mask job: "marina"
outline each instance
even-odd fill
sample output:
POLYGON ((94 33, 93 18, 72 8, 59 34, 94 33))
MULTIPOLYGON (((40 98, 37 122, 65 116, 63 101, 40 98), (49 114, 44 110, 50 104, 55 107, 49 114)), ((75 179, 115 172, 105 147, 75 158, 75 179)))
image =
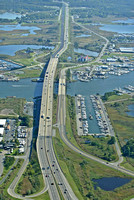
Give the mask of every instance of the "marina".
POLYGON ((93 80, 94 79, 103 79, 110 78, 108 77, 112 75, 117 76, 119 76, 127 74, 132 72, 133 70, 134 72, 134 67, 133 63, 123 63, 125 64, 116 63, 112 64, 110 63, 108 64, 96 66, 96 68, 92 76, 90 75, 91 67, 82 68, 78 70, 72 70, 72 74, 73 80, 79 80, 83 82, 88 82, 93 80))
POLYGON ((108 122, 108 117, 106 113, 106 111, 104 107, 102 107, 102 103, 100 97, 95 95, 90 95, 91 100, 94 108, 95 112, 96 119, 100 130, 100 136, 103 136, 110 135, 110 130, 108 122))
POLYGON ((10 70, 8 71, 15 69, 22 68, 22 66, 14 63, 12 62, 11 62, 5 60, 1 60, 0 58, 0 71, 6 71, 10 70))
MULTIPOLYGON (((100 95, 104 95, 104 93, 109 92, 115 89, 116 88, 120 88, 123 90, 125 86, 132 85, 130 86, 134 86, 134 71, 130 72, 121 76, 117 76, 109 75, 109 78, 105 79, 93 79, 91 82, 91 80, 88 82, 84 82, 78 81, 80 80, 71 83, 67 83, 67 94, 73 96, 80 94, 83 96, 84 96, 86 108, 87 118, 88 123, 89 127, 89 133, 91 134, 93 133, 100 134, 100 131, 96 117, 96 112, 95 114, 94 110, 90 97, 90 95, 94 95, 98 94, 100 95), (89 117, 90 113, 93 117, 93 120, 90 120, 89 117)), ((126 89, 126 92, 130 92, 132 91, 127 91, 126 89)), ((55 86, 55 92, 56 90, 57 86, 56 88, 55 86)), ((88 74, 88 71, 87 72, 88 74)))
POLYGON ((77 123, 77 127, 78 135, 80 136, 84 135, 88 135, 89 131, 88 130, 88 124, 86 110, 85 101, 83 96, 82 95, 78 95, 75 97, 76 105, 76 111, 77 123))

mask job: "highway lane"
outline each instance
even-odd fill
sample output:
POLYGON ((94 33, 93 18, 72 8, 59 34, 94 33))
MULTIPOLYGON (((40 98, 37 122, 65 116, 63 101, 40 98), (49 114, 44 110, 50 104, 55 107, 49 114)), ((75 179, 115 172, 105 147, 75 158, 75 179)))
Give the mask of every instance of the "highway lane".
POLYGON ((52 138, 52 119, 53 97, 53 89, 54 77, 56 69, 58 62, 58 57, 67 49, 68 43, 68 27, 69 13, 69 9, 67 4, 65 4, 64 6, 63 4, 62 14, 61 19, 62 17, 61 30, 62 30, 61 37, 61 44, 58 50, 55 52, 50 60, 46 73, 44 80, 42 94, 41 109, 40 116, 39 129, 37 143, 37 150, 39 161, 41 167, 44 180, 47 185, 48 183, 48 188, 50 196, 50 198, 54 200, 59 199, 60 199, 56 185, 57 184, 64 198, 64 199, 71 200, 77 200, 77 198, 73 192, 61 170, 57 160, 53 149, 52 138), (65 26, 64 23, 64 17, 65 19, 65 26), (65 14, 66 12, 66 16, 65 18, 65 14))
MULTIPOLYGON (((56 69, 58 62, 58 57, 67 49, 68 43, 68 31, 69 11, 68 6, 67 4, 63 4, 62 12, 61 17, 61 37, 60 39, 61 43, 59 49, 53 54, 51 59, 50 59, 46 73, 44 79, 42 94, 41 105, 38 136, 37 141, 37 152, 40 165, 44 181, 44 182, 46 186, 43 191, 35 195, 28 196, 30 197, 30 198, 41 194, 48 189, 50 197, 50 199, 55 200, 59 200, 60 198, 57 188, 56 183, 58 184, 63 196, 64 196, 64 199, 69 199, 69 200, 73 199, 77 199, 74 194, 65 177, 63 174, 57 161, 55 155, 53 148, 52 141, 52 118, 53 96, 53 89, 54 77, 56 69), (65 15, 65 11, 66 13, 66 18, 65 15), (64 21, 65 19, 65 23, 64 25, 64 21), (52 170, 54 169, 55 171, 52 170)), ((24 172, 29 161, 30 150, 29 150, 22 166, 21 169, 12 183, 8 189, 8 193, 12 196, 19 199, 25 199, 29 197, 22 197, 22 196, 15 193, 14 190, 19 180, 24 172)))
MULTIPOLYGON (((73 15, 72 18, 72 22, 86 30, 90 33, 92 33, 98 36, 104 40, 105 40, 105 43, 99 55, 96 59, 95 61, 90 62, 90 64, 97 62, 99 62, 104 53, 105 49, 106 49, 109 42, 109 40, 105 37, 93 31, 88 28, 87 28, 84 26, 76 22, 75 21, 73 15)), ((92 75, 96 67, 95 65, 94 65, 91 70, 90 73, 90 77, 92 77, 92 75)), ((85 65, 84 63, 83 65, 85 65)))
POLYGON ((53 84, 54 73, 56 68, 57 63, 57 59, 53 58, 51 58, 48 66, 44 80, 42 94, 41 108, 40 117, 39 127, 37 143, 37 152, 41 169, 42 171, 43 178, 45 183, 48 187, 49 194, 51 199, 56 200, 60 199, 55 183, 53 175, 51 172, 50 162, 49 159, 49 155, 47 155, 49 150, 47 145, 47 141, 46 139, 51 135, 52 125, 51 126, 52 121, 52 117, 51 112, 52 104, 53 84))

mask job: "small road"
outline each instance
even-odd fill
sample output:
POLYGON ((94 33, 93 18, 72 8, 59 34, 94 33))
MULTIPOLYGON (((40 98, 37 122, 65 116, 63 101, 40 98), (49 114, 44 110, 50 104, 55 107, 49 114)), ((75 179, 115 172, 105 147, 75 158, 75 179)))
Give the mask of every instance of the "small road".
MULTIPOLYGON (((27 142, 28 142, 27 148, 27 152, 26 155, 22 156, 16 156, 16 163, 20 157, 20 159, 24 159, 24 161, 19 171, 13 181, 9 187, 7 191, 8 191, 9 195, 10 195, 15 198, 22 199, 28 199, 25 197, 21 197, 23 196, 15 193, 15 188, 17 185, 19 181, 27 166, 29 162, 30 156, 32 145, 33 129, 30 129, 29 133, 29 137, 27 142)), ((11 171, 11 169, 9 172, 10 175, 11 171)))
MULTIPOLYGON (((73 15, 72 17, 72 22, 84 29, 88 31, 90 33, 92 33, 96 35, 106 41, 105 42, 105 43, 99 55, 96 59, 95 61, 90 62, 90 65, 92 63, 99 62, 104 53, 105 49, 106 49, 109 42, 109 40, 105 37, 93 31, 88 28, 87 28, 84 26, 76 22, 75 21, 73 15)), ((93 66, 90 72, 90 76, 92 76, 94 69, 95 71, 96 66, 93 66)))
POLYGON ((4 157, 6 157, 2 154, 0 154, 0 178, 3 172, 3 167, 4 157))
POLYGON ((104 104, 109 104, 119 102, 126 101, 130 99, 132 99, 132 97, 128 98, 117 100, 112 101, 104 102, 104 104))

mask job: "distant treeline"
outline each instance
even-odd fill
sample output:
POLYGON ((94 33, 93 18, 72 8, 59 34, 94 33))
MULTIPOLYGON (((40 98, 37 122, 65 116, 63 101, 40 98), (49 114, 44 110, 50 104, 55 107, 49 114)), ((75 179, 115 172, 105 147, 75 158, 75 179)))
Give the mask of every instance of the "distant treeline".
POLYGON ((61 7, 61 4, 59 3, 53 3, 53 1, 51 0, 1 0, 0 3, 0 10, 5 11, 24 12, 23 11, 31 12, 32 11, 43 11, 45 10, 44 6, 57 6, 61 7))
MULTIPOLYGON (((132 13, 134 6, 134 1, 132 0, 127 1, 125 0, 84 0, 86 1, 80 0, 64 0, 65 2, 69 2, 70 7, 85 7, 89 8, 88 14, 88 18, 97 15, 95 16, 105 17, 109 15, 115 15, 118 17, 133 17, 133 11, 132 13)), ((53 2, 53 0, 9 0, 1 0, 0 3, 0 10, 4 10, 8 11, 11 10, 16 12, 25 11, 44 11, 45 8, 44 7, 45 5, 56 6, 60 6, 60 8, 62 4, 61 3, 53 2)), ((77 14, 80 14, 82 10, 81 9, 79 13, 77 10, 77 14)))
MULTIPOLYGON (((132 13, 134 6, 134 1, 132 0, 127 1, 125 0, 84 0, 86 1, 80 0, 65 0, 65 1, 70 3, 70 7, 85 7, 89 8, 89 12, 88 17, 94 16, 94 15, 102 17, 105 17, 109 15, 116 15, 118 17, 133 17, 133 11, 132 13)), ((76 13, 79 15, 79 12, 76 13)))

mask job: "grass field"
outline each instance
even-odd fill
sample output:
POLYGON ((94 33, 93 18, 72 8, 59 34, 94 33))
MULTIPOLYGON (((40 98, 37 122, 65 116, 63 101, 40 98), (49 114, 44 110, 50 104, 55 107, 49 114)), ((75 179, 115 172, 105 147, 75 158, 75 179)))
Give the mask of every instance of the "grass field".
POLYGON ((55 93, 54 95, 53 104, 53 121, 52 119, 53 123, 54 124, 55 124, 57 119, 57 107, 58 101, 58 97, 55 93))
POLYGON ((62 169, 70 185, 78 198, 79 199, 87 199, 86 195, 90 195, 91 199, 97 199, 102 200, 100 199, 109 200, 121 200, 129 196, 134 194, 133 188, 134 186, 134 181, 133 179, 130 183, 123 186, 114 190, 113 193, 111 190, 110 192, 102 190, 98 187, 95 191, 94 189, 92 180, 93 178, 112 177, 116 176, 123 177, 127 177, 127 176, 106 166, 104 166, 96 162, 89 159, 87 159, 69 149, 62 141, 59 136, 58 131, 57 132, 56 138, 53 139, 54 147, 54 148, 56 152, 57 158, 62 169))
POLYGON ((36 142, 34 138, 33 143, 32 153, 31 156, 30 161, 22 177, 17 186, 16 191, 20 194, 24 195, 28 195, 40 192, 44 187, 44 183, 40 167, 38 160, 37 153, 35 148, 36 142))
POLYGON ((33 78, 40 77, 42 70, 38 68, 39 69, 35 69, 31 68, 30 69, 26 68, 20 71, 23 71, 23 73, 21 73, 18 75, 16 76, 22 79, 23 78, 33 78))
POLYGON ((6 109, 9 109, 12 115, 17 115, 15 114, 20 115, 21 115, 23 114, 24 106, 26 102, 26 100, 22 98, 10 98, 6 97, 8 98, 0 98, 0 112, 6 109))
POLYGON ((105 138, 96 138, 92 136, 81 136, 83 137, 78 136, 77 131, 76 121, 75 108, 75 102, 74 97, 67 96, 66 101, 66 131, 68 139, 76 146, 81 149, 88 153, 98 157, 104 159, 108 161, 114 161, 118 160, 118 156, 116 152, 115 145, 113 144, 109 144, 109 142, 111 138, 110 136, 105 138), (87 140, 90 143, 86 143, 87 140))
POLYGON ((39 196, 38 196, 31 199, 40 200, 50 200, 50 198, 48 192, 45 192, 45 193, 39 196))
MULTIPOLYGON (((134 98, 128 100, 122 101, 124 100, 106 104, 105 105, 109 116, 113 127, 117 138, 121 147, 126 144, 126 140, 127 141, 132 138, 133 138, 134 122, 134 117, 128 116, 126 113, 127 110, 128 112, 128 108, 127 106, 131 104, 134 104, 134 98)), ((122 164, 123 166, 128 168, 129 169, 134 170, 134 159, 125 157, 126 158, 122 164)), ((115 100, 114 96, 112 97, 111 95, 110 99, 115 100)))
POLYGON ((127 94, 124 94, 120 96, 119 95, 115 95, 109 96, 107 102, 115 101, 125 99, 131 99, 131 96, 127 94))

